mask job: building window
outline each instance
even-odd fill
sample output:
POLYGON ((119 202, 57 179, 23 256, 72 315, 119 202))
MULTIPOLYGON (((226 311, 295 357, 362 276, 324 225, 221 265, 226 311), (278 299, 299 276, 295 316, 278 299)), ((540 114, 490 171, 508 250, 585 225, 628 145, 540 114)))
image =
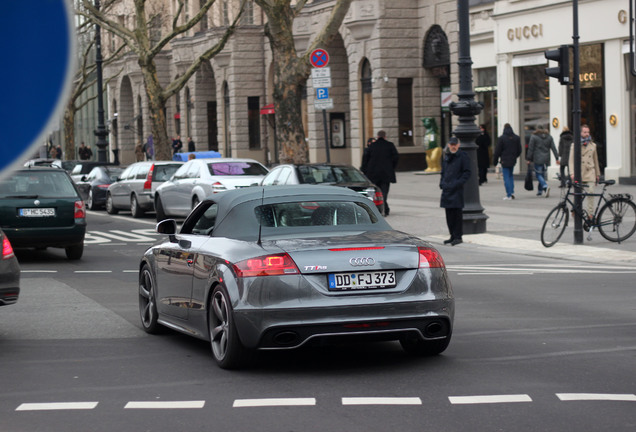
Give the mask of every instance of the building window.
POLYGON ((413 105, 412 78, 398 78, 398 107, 399 137, 399 146, 414 146, 413 131, 413 105))
POLYGON ((223 25, 227 26, 228 25, 230 24, 229 9, 229 4, 228 0, 223 0, 222 5, 222 13, 223 25))
POLYGON ((248 122, 249 144, 249 148, 252 150, 261 148, 260 137, 260 97, 248 97, 248 122))
MULTIPOLYGON (((204 14, 200 21, 200 31, 203 32, 207 30, 208 28, 208 13, 204 14)), ((199 0, 199 10, 203 7, 206 2, 206 0, 199 0)))
POLYGON ((361 71, 361 88, 362 98, 361 109, 362 129, 363 133, 361 138, 362 140, 362 145, 364 146, 368 138, 374 137, 373 128, 373 111, 372 88, 372 70, 369 61, 365 58, 361 71))
POLYGON ((243 14, 241 18, 241 24, 246 25, 253 25, 254 23, 254 6, 253 1, 249 0, 245 3, 245 6, 243 14))

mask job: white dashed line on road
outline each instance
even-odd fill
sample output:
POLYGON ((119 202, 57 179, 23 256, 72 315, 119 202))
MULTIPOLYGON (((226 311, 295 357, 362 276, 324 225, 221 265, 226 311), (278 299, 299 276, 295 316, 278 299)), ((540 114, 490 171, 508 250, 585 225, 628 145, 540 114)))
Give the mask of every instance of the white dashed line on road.
POLYGON ((518 394, 516 395, 493 395, 471 396, 449 396, 449 401, 453 404, 482 404, 505 403, 533 402, 529 395, 525 394, 518 394))
POLYGON ((286 406, 312 406, 316 405, 316 398, 265 398, 263 399, 238 399, 233 402, 233 407, 237 408, 246 407, 263 407, 286 406))
POLYGON ((346 397, 342 399, 342 405, 422 405, 422 400, 418 397, 346 397))
POLYGON ((98 402, 59 402, 55 403, 24 403, 19 406, 15 411, 43 411, 66 410, 90 410, 95 408, 98 404, 98 402))
POLYGON ((205 405, 205 401, 201 400, 196 401, 132 401, 127 403, 124 408, 127 409, 202 409, 205 405))
POLYGON ((629 401, 636 402, 636 394, 608 394, 586 393, 558 393, 557 396, 561 401, 629 401))

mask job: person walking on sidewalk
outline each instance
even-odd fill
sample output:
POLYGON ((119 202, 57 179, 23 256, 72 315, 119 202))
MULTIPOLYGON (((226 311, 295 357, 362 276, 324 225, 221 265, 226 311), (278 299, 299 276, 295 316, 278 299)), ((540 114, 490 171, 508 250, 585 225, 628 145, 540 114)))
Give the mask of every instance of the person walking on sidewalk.
POLYGON ((480 124, 481 135, 476 138, 477 152, 478 174, 478 181, 480 186, 485 183, 487 183, 487 172, 490 165, 490 158, 489 151, 491 144, 491 139, 486 129, 486 124, 480 124))
POLYGON ((560 169, 561 185, 558 187, 562 188, 566 186, 566 182, 567 178, 566 174, 566 170, 568 170, 569 164, 569 160, 570 150, 573 140, 573 136, 571 132, 567 126, 564 126, 559 140, 558 150, 560 158, 560 169))
MULTIPOLYGON (((597 145, 591 140, 590 129, 588 125, 582 125, 580 134, 581 136, 581 181, 583 185, 587 185, 584 190, 586 193, 593 194, 595 184, 599 181, 601 172, 597 152, 597 145)), ((588 215, 594 214, 594 197, 589 195, 586 199, 587 211, 588 215)), ((573 143, 569 155, 569 166, 572 167, 571 176, 573 179, 574 156, 573 143)))
POLYGON ((442 168, 440 182, 440 188, 442 191, 440 202, 440 206, 445 209, 447 225, 450 233, 450 238, 443 243, 454 246, 462 243, 463 230, 464 184, 469 180, 471 173, 471 165, 470 158, 466 153, 459 149, 460 146, 457 137, 451 137, 445 150, 442 159, 442 168))
POLYGON ((395 169, 398 163, 399 155, 394 144, 386 140, 386 133, 383 129, 377 132, 377 139, 369 144, 368 147, 364 150, 361 171, 376 185, 380 188, 384 199, 384 216, 388 216, 390 211, 387 200, 389 191, 390 183, 396 183, 395 169))
POLYGON ((506 123, 504 126, 503 133, 498 139, 493 158, 493 163, 496 167, 500 161, 502 169, 506 194, 503 200, 510 200, 515 198, 514 193, 514 186, 513 169, 516 164, 517 159, 521 154, 521 146, 520 137, 514 133, 510 124, 506 123))
POLYGON ((544 177, 548 166, 550 165, 550 149, 553 153, 559 165, 559 156, 553 139, 547 130, 539 128, 532 135, 529 142, 528 151, 526 155, 527 164, 533 163, 535 172, 538 182, 538 189, 537 196, 541 196, 544 192, 546 199, 549 195, 550 190, 544 177))

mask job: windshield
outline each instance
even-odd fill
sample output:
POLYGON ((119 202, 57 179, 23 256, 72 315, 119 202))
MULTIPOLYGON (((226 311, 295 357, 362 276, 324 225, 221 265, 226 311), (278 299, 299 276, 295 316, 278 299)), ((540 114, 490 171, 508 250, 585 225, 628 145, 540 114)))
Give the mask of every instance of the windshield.
POLYGON ((320 202, 294 202, 280 203, 260 206, 255 208, 256 215, 263 227, 287 227, 310 226, 341 225, 355 225, 372 224, 378 221, 371 209, 364 204, 356 202, 336 202, 322 201, 320 202))
POLYGON ((303 183, 315 184, 326 183, 334 184, 366 182, 368 181, 360 171, 353 167, 347 166, 300 166, 298 169, 303 183))
POLYGON ((220 163, 208 163, 208 168, 211 175, 226 176, 261 176, 266 175, 268 171, 261 165, 257 163, 245 162, 222 162, 220 163))
POLYGON ((67 174, 63 171, 31 171, 17 172, 0 182, 0 198, 28 197, 55 198, 61 198, 76 197, 77 195, 72 183, 67 174))

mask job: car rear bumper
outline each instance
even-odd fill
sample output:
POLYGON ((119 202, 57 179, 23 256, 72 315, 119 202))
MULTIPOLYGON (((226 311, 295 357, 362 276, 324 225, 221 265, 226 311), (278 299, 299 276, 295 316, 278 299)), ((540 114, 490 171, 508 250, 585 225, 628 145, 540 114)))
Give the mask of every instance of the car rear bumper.
POLYGON ((49 227, 27 228, 8 228, 2 227, 14 248, 39 247, 65 247, 83 243, 86 231, 86 222, 67 227, 49 227))
POLYGON ((396 340, 408 334, 414 334, 424 340, 444 339, 451 336, 454 316, 454 298, 441 299, 416 302, 402 302, 341 307, 296 308, 269 310, 264 316, 263 311, 235 310, 235 319, 242 343, 248 347, 268 350, 296 348, 306 344, 324 339, 333 339, 341 337, 353 337, 361 339, 396 340))
POLYGON ((154 193, 149 191, 150 192, 143 192, 137 195, 137 201, 140 207, 145 210, 154 210, 154 193))
POLYGON ((20 291, 19 283, 20 279, 20 268, 16 259, 12 259, 8 260, 2 260, 4 261, 0 267, 3 270, 0 270, 0 306, 13 304, 17 302, 20 291))

